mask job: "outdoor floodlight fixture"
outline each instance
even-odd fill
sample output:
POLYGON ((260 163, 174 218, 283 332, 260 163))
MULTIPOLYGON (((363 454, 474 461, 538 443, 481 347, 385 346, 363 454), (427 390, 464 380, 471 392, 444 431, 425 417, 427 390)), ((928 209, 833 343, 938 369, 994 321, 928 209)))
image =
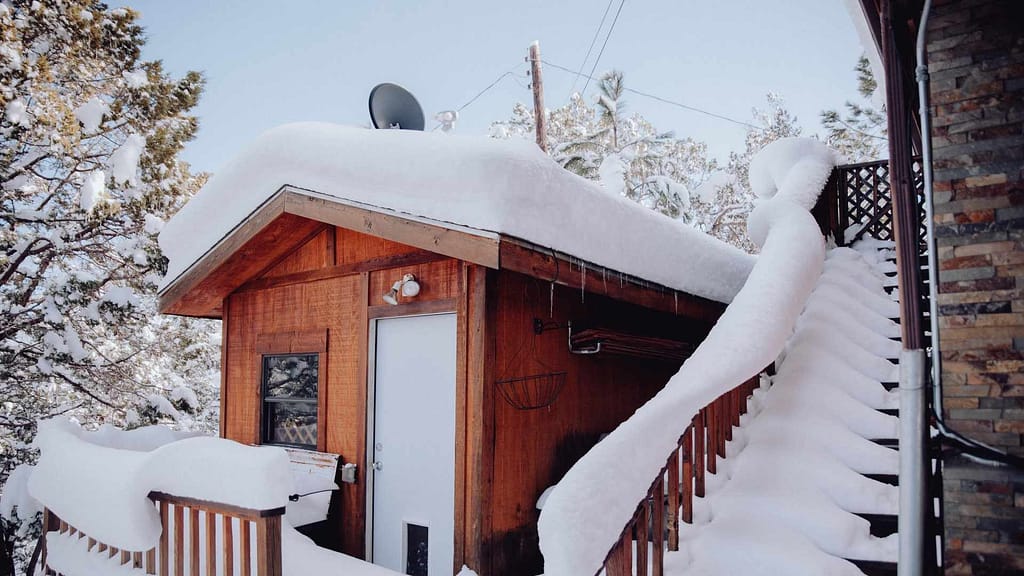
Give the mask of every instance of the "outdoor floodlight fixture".
POLYGON ((413 274, 407 273, 399 280, 394 283, 389 291, 382 296, 383 300, 390 305, 398 305, 398 300, 399 294, 404 297, 410 298, 418 295, 420 291, 420 285, 413 274))

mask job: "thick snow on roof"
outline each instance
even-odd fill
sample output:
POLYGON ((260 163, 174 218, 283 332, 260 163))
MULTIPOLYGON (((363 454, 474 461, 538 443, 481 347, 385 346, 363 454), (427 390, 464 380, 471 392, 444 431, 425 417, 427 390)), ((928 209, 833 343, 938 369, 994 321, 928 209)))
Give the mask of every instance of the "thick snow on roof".
POLYGON ((345 201, 409 215, 520 238, 617 271, 720 302, 730 302, 745 281, 756 258, 709 236, 607 191, 599 185, 567 172, 528 142, 397 130, 369 130, 322 123, 300 123, 281 126, 266 133, 221 170, 162 230, 159 243, 170 262, 162 288, 168 286, 285 184, 345 201))

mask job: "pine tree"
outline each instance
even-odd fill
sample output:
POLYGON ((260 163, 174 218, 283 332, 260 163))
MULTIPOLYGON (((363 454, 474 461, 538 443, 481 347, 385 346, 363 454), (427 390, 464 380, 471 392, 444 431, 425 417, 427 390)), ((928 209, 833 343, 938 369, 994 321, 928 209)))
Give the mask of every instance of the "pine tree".
POLYGON ((208 386, 217 363, 216 342, 210 326, 180 319, 155 317, 155 287, 167 264, 154 240, 160 226, 201 183, 176 156, 197 131, 197 119, 190 115, 203 89, 203 76, 193 71, 176 80, 165 73, 160 62, 140 60, 145 37, 131 8, 110 9, 96 0, 65 0, 57 3, 16 0, 0 5, 0 257, 0 484, 16 464, 33 458, 29 446, 37 419, 60 415, 73 416, 86 425, 107 422, 130 426, 177 416, 188 425, 208 426, 216 392, 208 386))
POLYGON ((857 75, 858 92, 864 101, 859 103, 849 101, 845 102, 845 115, 834 109, 826 110, 821 113, 821 122, 826 131, 826 142, 840 153, 847 162, 858 162, 876 160, 887 156, 887 142, 886 113, 884 107, 880 109, 874 107, 870 101, 878 87, 868 60, 865 56, 861 56, 854 69, 857 75))
POLYGON ((749 180, 749 165, 751 160, 762 148, 780 138, 800 136, 801 130, 796 124, 797 119, 788 112, 782 97, 774 93, 768 93, 766 97, 766 108, 753 108, 751 127, 747 130, 743 152, 730 152, 728 164, 722 172, 713 176, 694 196, 694 227, 722 240, 751 252, 757 251, 745 232, 747 217, 753 208, 755 196, 751 190, 749 180))
MULTIPOLYGON (((730 152, 728 164, 722 168, 709 157, 706 144, 658 131, 639 114, 625 115, 625 87, 621 73, 613 71, 602 76, 593 108, 576 93, 565 106, 548 112, 547 135, 551 157, 568 170, 586 178, 599 181, 613 193, 619 193, 650 208, 679 219, 704 232, 751 252, 757 249, 746 236, 746 218, 753 206, 754 196, 750 190, 747 173, 750 160, 762 147, 779 138, 799 135, 800 131, 780 96, 769 92, 766 107, 753 109, 752 127, 748 129, 743 152, 730 152)), ((510 120, 492 123, 492 136, 533 138, 533 111, 522 104, 516 104, 510 120)))
MULTIPOLYGON (((565 106, 548 112, 547 135, 551 157, 565 168, 583 177, 601 182, 611 193, 620 194, 672 217, 689 218, 689 190, 701 183, 716 166, 707 156, 707 146, 687 138, 676 138, 671 132, 659 132, 640 113, 627 114, 623 73, 611 70, 600 78, 594 106, 589 106, 580 94, 574 94, 565 106)), ((510 120, 493 123, 491 132, 494 137, 531 137, 533 130, 533 111, 522 104, 516 104, 510 120)))

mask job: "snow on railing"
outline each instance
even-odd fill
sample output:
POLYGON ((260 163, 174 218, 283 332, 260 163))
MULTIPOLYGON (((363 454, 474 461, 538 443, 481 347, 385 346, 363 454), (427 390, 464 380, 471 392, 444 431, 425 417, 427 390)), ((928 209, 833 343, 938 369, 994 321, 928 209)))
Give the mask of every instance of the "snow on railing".
POLYGON ((762 199, 748 220, 749 234, 762 251, 746 282, 702 344, 659 393, 575 464, 552 491, 538 521, 540 544, 545 560, 545 573, 551 576, 588 575, 599 573, 609 552, 619 541, 665 465, 665 456, 677 449, 681 435, 700 409, 758 373, 779 356, 823 267, 825 248, 818 226, 810 212, 835 163, 833 153, 820 142, 806 139, 783 139, 768 146, 752 161, 750 175, 752 187, 762 199))
POLYGON ((42 421, 35 442, 41 456, 28 481, 28 492, 45 508, 42 564, 49 573, 78 574, 90 573, 147 574, 206 575, 280 576, 282 572, 282 517, 292 485, 288 456, 283 449, 245 446, 231 441, 209 437, 184 438, 158 433, 162 428, 102 434, 87 432, 67 420, 42 421), (91 573, 86 566, 98 568, 91 573))
POLYGON ((733 440, 733 428, 740 425, 741 417, 747 412, 748 400, 760 384, 760 377, 756 376, 724 394, 696 414, 667 458, 664 466, 606 558, 603 567, 607 576, 626 576, 632 574, 634 566, 638 575, 662 576, 664 572, 664 552, 679 550, 680 522, 691 525, 694 520, 694 497, 705 497, 706 473, 716 473, 718 457, 726 457, 726 443, 733 440), (649 541, 651 546, 641 545, 649 541))
POLYGON ((111 546, 90 536, 48 510, 43 511, 43 531, 40 563, 47 574, 74 576, 89 565, 108 574, 156 574, 160 576, 206 576, 238 574, 242 576, 282 576, 281 523, 286 508, 258 510, 153 492, 149 496, 160 515, 161 531, 158 545, 145 551, 132 551, 111 546))

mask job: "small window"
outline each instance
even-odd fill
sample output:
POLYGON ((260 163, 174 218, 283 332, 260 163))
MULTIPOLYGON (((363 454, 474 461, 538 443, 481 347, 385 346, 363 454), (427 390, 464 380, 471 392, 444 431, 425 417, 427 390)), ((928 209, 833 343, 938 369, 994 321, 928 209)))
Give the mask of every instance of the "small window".
POLYGON ((318 442, 318 397, 320 358, 319 353, 298 353, 291 354, 263 355, 262 360, 263 442, 269 444, 278 444, 316 449, 318 442))

